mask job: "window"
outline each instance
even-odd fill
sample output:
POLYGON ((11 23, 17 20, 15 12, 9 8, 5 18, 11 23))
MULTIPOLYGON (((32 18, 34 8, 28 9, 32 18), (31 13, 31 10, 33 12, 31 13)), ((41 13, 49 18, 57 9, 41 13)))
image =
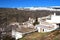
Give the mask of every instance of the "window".
POLYGON ((43 30, 44 32, 44 29, 43 30))

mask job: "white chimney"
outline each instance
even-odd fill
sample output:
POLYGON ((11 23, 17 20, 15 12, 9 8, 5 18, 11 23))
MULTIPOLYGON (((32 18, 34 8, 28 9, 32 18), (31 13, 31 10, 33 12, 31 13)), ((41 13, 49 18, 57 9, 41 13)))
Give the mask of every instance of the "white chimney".
POLYGON ((54 13, 54 16, 56 16, 56 13, 54 13))

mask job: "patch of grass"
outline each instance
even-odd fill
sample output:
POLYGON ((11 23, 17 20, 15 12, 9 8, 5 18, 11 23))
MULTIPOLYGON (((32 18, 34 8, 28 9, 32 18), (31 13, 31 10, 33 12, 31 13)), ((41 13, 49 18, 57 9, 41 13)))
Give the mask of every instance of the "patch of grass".
POLYGON ((35 32, 33 33, 25 35, 23 38, 19 39, 22 40, 39 40, 43 38, 45 36, 49 34, 50 33, 41 33, 35 32))
POLYGON ((60 34, 55 37, 54 38, 53 40, 60 40, 60 34))
POLYGON ((54 40, 60 40, 58 38, 54 38, 54 40))

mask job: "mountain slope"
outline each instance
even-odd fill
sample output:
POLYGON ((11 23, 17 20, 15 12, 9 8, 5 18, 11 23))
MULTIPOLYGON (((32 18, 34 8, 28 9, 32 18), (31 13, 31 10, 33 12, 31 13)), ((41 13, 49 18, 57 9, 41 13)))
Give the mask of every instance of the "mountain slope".
POLYGON ((22 10, 18 10, 17 8, 0 8, 0 18, 2 21, 2 18, 7 17, 7 21, 10 22, 16 22, 17 21, 21 23, 22 22, 23 22, 27 21, 29 17, 35 18, 38 17, 46 16, 50 14, 53 14, 55 12, 59 15, 60 15, 60 11, 54 11, 44 10, 40 10, 28 11, 24 10, 26 9, 22 10))

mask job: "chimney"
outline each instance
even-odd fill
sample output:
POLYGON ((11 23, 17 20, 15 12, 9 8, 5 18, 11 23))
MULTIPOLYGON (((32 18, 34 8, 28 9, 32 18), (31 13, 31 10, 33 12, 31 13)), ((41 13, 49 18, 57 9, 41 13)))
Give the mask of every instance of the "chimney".
POLYGON ((54 13, 54 16, 56 16, 56 13, 54 13))

